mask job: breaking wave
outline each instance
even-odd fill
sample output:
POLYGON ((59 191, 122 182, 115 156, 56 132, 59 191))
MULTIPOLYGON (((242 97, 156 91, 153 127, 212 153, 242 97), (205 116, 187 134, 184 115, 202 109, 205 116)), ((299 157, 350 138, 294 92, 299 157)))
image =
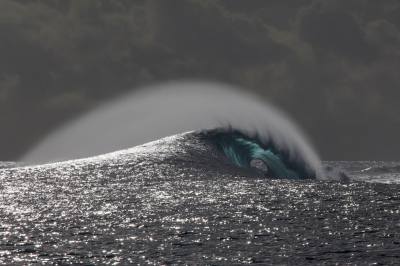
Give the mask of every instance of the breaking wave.
POLYGON ((198 130, 220 149, 232 163, 239 167, 250 168, 268 177, 283 178, 319 178, 322 172, 320 161, 316 153, 297 126, 282 113, 270 105, 233 87, 216 83, 182 82, 171 82, 164 84, 148 87, 118 99, 91 112, 53 132, 28 153, 23 156, 22 161, 33 163, 41 163, 88 157, 128 148, 167 136, 188 131, 198 130))

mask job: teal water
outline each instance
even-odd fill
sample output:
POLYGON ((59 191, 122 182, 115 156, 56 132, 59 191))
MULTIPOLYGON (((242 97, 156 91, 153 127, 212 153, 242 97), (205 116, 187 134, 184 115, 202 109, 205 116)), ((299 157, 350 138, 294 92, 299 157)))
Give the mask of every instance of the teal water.
POLYGON ((235 165, 242 168, 252 168, 256 171, 261 172, 267 177, 296 179, 311 178, 315 178, 315 173, 306 170, 303 162, 290 160, 288 154, 283 150, 279 150, 274 143, 264 144, 256 137, 251 138, 239 132, 223 131, 219 132, 212 132, 208 135, 211 140, 225 155, 235 165), (259 166, 261 161, 263 165, 259 166))

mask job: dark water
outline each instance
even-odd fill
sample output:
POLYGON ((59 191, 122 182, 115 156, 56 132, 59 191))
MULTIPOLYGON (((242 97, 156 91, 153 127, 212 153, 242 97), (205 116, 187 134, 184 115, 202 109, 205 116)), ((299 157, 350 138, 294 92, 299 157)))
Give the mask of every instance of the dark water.
POLYGON ((20 168, 5 168, 0 170, 0 263, 24 265, 31 263, 68 264, 127 264, 131 263, 150 264, 245 264, 249 263, 270 264, 398 264, 400 260, 400 174, 396 172, 400 169, 400 163, 364 162, 325 162, 327 166, 344 168, 352 178, 351 182, 273 180, 254 177, 233 167, 212 148, 194 137, 178 136, 129 150, 89 159, 41 166, 20 168))

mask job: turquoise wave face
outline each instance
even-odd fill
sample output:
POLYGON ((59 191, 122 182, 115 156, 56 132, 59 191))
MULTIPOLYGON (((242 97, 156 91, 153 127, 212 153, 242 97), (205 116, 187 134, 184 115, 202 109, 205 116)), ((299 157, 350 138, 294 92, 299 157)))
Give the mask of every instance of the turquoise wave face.
POLYGON ((301 160, 296 161, 290 160, 286 152, 278 149, 274 143, 271 143, 267 145, 261 143, 257 137, 251 138, 237 131, 216 132, 216 131, 209 134, 210 139, 225 155, 232 163, 239 167, 253 170, 267 177, 274 178, 305 179, 303 178, 315 178, 315 173, 309 173, 301 160))

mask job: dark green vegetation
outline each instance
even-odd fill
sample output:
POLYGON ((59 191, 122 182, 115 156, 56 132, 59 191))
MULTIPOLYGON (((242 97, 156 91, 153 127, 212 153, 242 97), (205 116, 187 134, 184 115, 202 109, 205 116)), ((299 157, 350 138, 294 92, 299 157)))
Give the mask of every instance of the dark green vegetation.
POLYGON ((325 159, 394 159, 400 147, 397 140, 400 132, 399 108, 400 60, 400 5, 398 1, 351 0, 347 1, 259 1, 212 1, 198 0, 176 1, 122 1, 12 0, 1 0, 0 8, 0 160, 13 160, 54 127, 111 98, 140 85, 177 78, 204 78, 242 85, 286 109, 309 133, 325 159), (385 143, 376 140, 385 136, 385 143))

